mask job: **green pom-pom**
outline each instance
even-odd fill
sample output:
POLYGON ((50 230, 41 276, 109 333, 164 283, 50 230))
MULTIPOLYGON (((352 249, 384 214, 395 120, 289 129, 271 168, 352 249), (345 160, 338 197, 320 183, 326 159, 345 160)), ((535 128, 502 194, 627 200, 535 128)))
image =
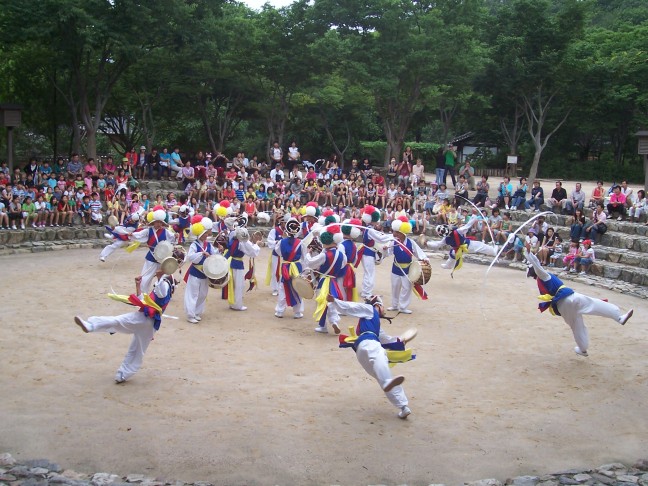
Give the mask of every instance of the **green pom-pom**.
POLYGON ((337 222, 336 218, 332 215, 325 217, 325 225, 336 224, 337 222))
POLYGON ((323 245, 329 245, 329 244, 333 243, 333 236, 331 233, 327 232, 323 232, 320 236, 320 240, 323 245))
POLYGON ((380 221, 381 216, 379 211, 374 211, 371 216, 372 220, 373 223, 380 221))

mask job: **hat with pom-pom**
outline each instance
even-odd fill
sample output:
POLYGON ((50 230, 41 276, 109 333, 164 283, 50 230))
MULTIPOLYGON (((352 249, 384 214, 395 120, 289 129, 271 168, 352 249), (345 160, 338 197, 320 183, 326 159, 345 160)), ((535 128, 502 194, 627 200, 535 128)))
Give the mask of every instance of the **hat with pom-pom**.
POLYGON ((380 221, 380 210, 371 205, 367 205, 363 208, 361 217, 362 221, 366 224, 374 223, 380 221))

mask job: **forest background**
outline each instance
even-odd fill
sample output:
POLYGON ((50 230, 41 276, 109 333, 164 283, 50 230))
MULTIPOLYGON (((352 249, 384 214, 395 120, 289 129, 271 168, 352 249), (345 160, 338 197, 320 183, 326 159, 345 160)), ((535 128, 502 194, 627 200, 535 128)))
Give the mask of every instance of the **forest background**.
MULTIPOLYGON (((215 0, 0 0, 0 102, 20 103, 23 108, 21 125, 14 132, 18 162, 33 156, 50 159, 76 152, 92 157, 122 153, 135 146, 179 148, 189 155, 198 150, 234 154, 240 150, 263 159, 275 140, 285 149, 294 139, 308 160, 337 155, 344 161, 367 156, 379 166, 410 144, 429 169, 434 167, 434 153, 461 133, 473 132, 473 140, 499 149, 497 156, 484 149, 473 158, 478 167, 504 167, 507 155, 519 155, 524 174, 541 177, 618 180, 648 183, 648 171, 637 152, 637 131, 648 125, 648 3, 643 0, 299 0, 280 10, 267 4, 258 12, 239 2, 215 0)), ((0 131, 0 153, 6 153, 6 134, 0 131)))

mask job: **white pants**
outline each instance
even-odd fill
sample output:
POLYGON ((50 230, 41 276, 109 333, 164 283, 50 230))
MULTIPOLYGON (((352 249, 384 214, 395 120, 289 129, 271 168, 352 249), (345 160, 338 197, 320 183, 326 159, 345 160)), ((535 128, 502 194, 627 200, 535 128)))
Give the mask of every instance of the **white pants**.
POLYGON ((186 315, 188 319, 193 319, 197 317, 201 317, 205 308, 205 304, 209 289, 209 279, 201 279, 191 275, 188 278, 185 288, 184 295, 184 307, 186 315))
POLYGON ((468 248, 470 253, 479 253, 491 256, 495 256, 497 253, 496 249, 492 246, 480 241, 472 240, 470 243, 468 248))
MULTIPOLYGON (((275 310, 277 314, 283 315, 287 307, 285 291, 283 284, 279 284, 278 293, 278 298, 275 310)), ((300 303, 292 307, 294 314, 303 314, 304 308, 304 300, 300 298, 300 303)))
POLYGON ((146 351, 153 338, 155 331, 152 318, 147 317, 141 312, 136 311, 116 316, 92 316, 87 319, 89 332, 103 332, 132 334, 133 336, 131 343, 122 363, 118 369, 123 375, 124 379, 127 379, 134 375, 140 368, 146 351))
POLYGON ((157 271, 160 269, 160 264, 156 262, 152 262, 146 259, 142 269, 141 274, 142 279, 140 287, 142 293, 150 293, 153 287, 153 284, 155 280, 157 271))
POLYGON ((233 269, 232 274, 234 285, 234 303, 231 307, 239 310, 243 308, 243 300, 245 281, 245 277, 246 269, 233 269))
POLYGON ((272 292, 278 292, 280 287, 282 287, 281 283, 277 279, 276 274, 277 276, 277 267, 279 264, 279 257, 273 254, 272 253, 271 260, 271 274, 270 285, 272 292))
POLYGON ((130 243, 127 241, 119 240, 115 240, 110 244, 103 248, 100 254, 100 258, 107 258, 114 252, 118 249, 128 245, 130 243))
POLYGON ((587 351, 589 344, 588 330, 583 319, 582 315, 593 315, 610 318, 620 323, 622 313, 618 306, 607 302, 578 293, 574 293, 558 302, 557 307, 559 312, 567 324, 571 327, 575 341, 581 351, 587 351))
POLYGON ((391 272, 391 274, 392 307, 400 311, 408 309, 411 301, 412 293, 412 284, 406 275, 397 275, 391 272))
POLYGON ((363 255, 362 260, 363 272, 363 276, 361 293, 361 297, 365 298, 369 298, 373 295, 375 276, 375 257, 371 256, 363 255))
MULTIPOLYGON (((392 376, 387 357, 386 352, 379 342, 374 340, 364 340, 357 347, 356 355, 359 362, 368 374, 376 379, 382 390, 391 380, 392 376)), ((393 387, 394 388, 385 394, 391 403, 398 408, 408 405, 408 400, 401 385, 393 387)))

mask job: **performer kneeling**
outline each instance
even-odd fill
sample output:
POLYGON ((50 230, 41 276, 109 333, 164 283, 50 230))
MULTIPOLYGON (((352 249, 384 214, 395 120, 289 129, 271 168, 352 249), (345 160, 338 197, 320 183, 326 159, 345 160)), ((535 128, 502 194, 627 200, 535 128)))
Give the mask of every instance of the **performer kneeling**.
POLYGON ((132 305, 138 306, 140 310, 116 316, 93 316, 85 320, 78 316, 74 318, 76 324, 85 332, 100 332, 132 334, 133 338, 127 353, 115 376, 116 383, 121 383, 129 379, 140 369, 144 355, 155 333, 160 327, 162 315, 170 301, 177 283, 172 276, 163 274, 161 270, 155 274, 158 280, 154 287, 152 294, 141 293, 142 276, 135 277, 136 293, 122 299, 132 305))
POLYGON ((393 405, 400 409, 398 416, 403 419, 407 418, 411 413, 406 395, 401 385, 404 381, 404 376, 393 377, 390 370, 388 357, 383 345, 387 346, 397 344, 402 350, 406 341, 387 335, 381 328, 380 319, 385 317, 382 300, 377 296, 373 296, 365 303, 360 303, 341 301, 329 295, 327 299, 331 306, 340 313, 359 318, 355 333, 357 337, 353 339, 340 335, 340 347, 352 347, 359 362, 368 374, 375 378, 389 400, 393 405))
POLYGON ((595 315, 612 319, 623 325, 633 316, 632 308, 623 315, 616 305, 578 293, 568 287, 556 276, 547 272, 541 265, 540 261, 530 250, 530 245, 527 245, 525 253, 527 261, 532 264, 528 267, 527 276, 536 280, 540 294, 539 310, 543 312, 548 309, 554 315, 562 316, 564 320, 571 328, 577 345, 574 350, 577 354, 587 357, 589 342, 588 330, 583 319, 583 315, 595 315))

